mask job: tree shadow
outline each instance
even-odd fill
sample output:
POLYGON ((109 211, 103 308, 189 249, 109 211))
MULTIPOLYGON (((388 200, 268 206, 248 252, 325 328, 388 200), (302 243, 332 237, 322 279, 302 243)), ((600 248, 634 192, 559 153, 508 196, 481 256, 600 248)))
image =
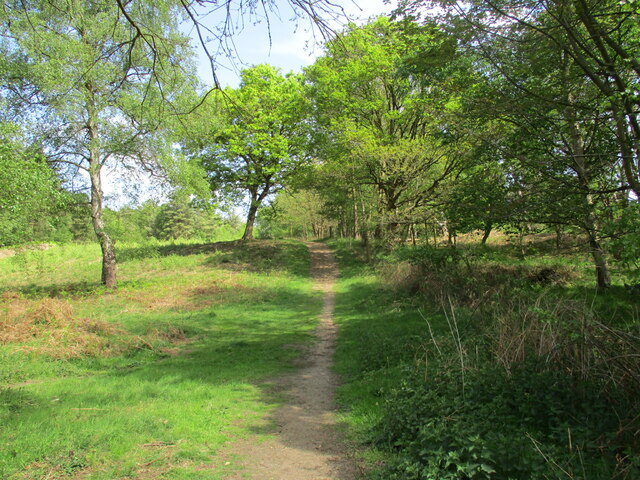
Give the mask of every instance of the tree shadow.
POLYGON ((124 248, 118 251, 118 262, 123 263, 131 261, 176 256, 207 255, 204 265, 235 271, 244 271, 266 273, 275 269, 282 270, 297 276, 308 276, 309 270, 308 252, 306 246, 300 242, 292 242, 260 240, 244 241, 237 240, 224 242, 180 245, 148 245, 132 248, 124 248))
POLYGON ((83 298, 101 295, 108 291, 99 282, 69 282, 60 284, 44 285, 31 284, 15 288, 8 288, 0 289, 0 294, 7 292, 15 292, 25 297, 34 299, 51 298, 83 298))
POLYGON ((189 244, 161 245, 150 244, 137 247, 127 247, 118 249, 117 254, 117 258, 119 262, 123 263, 134 260, 140 260, 171 256, 187 256, 205 254, 213 254, 219 252, 229 252, 242 245, 242 241, 231 241, 211 243, 189 244))
MULTIPOLYGON (((255 303, 250 298, 245 306, 216 305, 183 314, 175 312, 161 321, 192 327, 185 329, 193 338, 172 353, 151 352, 147 355, 133 355, 127 364, 96 360, 95 370, 86 377, 59 378, 46 387, 36 384, 0 389, 2 403, 12 404, 12 415, 6 425, 8 431, 34 410, 42 423, 37 428, 47 428, 48 418, 53 422, 71 421, 97 411, 100 416, 112 415, 114 422, 143 405, 150 398, 166 398, 168 403, 183 400, 184 404, 196 397, 204 403, 215 400, 215 392, 209 387, 222 386, 236 388, 242 393, 248 384, 257 389, 258 401, 270 407, 280 406, 286 400, 286 393, 274 387, 273 378, 293 371, 302 353, 296 345, 307 345, 314 340, 309 333, 309 319, 319 314, 320 293, 280 287, 270 289, 268 284, 255 303), (62 406, 52 402, 53 395, 66 403, 62 406)), ((223 246, 208 244, 189 246, 171 246, 163 251, 162 255, 220 254, 221 260, 204 259, 212 265, 225 265, 226 254, 235 259, 255 259, 262 271, 267 272, 276 265, 283 265, 296 275, 309 277, 307 248, 301 244, 288 253, 267 242, 257 242, 244 249, 249 253, 237 253, 237 242, 224 242, 223 246), (289 255, 284 260, 277 255, 289 255)), ((43 287, 37 286, 24 287, 23 294, 33 296, 90 296, 104 292, 98 284, 87 282, 69 283, 64 285, 43 287)), ((251 427, 256 434, 273 433, 273 422, 251 427)), ((301 444, 292 446, 299 449, 312 448, 301 444)))
MULTIPOLYGON (((236 241, 180 245, 149 245, 118 250, 118 263, 124 263, 138 261, 146 261, 173 256, 184 257, 196 255, 205 255, 202 266, 236 272, 245 272, 269 274, 274 271, 285 272, 296 277, 308 278, 310 263, 307 247, 302 242, 278 242, 257 240, 248 242, 236 241)), ((0 288, 0 294, 7 292, 14 292, 32 299, 53 298, 84 298, 112 293, 98 281, 68 281, 66 282, 43 285, 34 283, 17 287, 0 288)), ((118 288, 137 287, 139 280, 119 279, 118 288)))

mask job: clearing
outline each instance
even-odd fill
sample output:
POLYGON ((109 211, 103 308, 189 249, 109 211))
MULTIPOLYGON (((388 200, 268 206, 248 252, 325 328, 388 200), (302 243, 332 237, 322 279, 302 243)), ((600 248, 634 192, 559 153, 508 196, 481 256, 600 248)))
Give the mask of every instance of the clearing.
MULTIPOLYGON (((314 266, 315 277, 325 276, 325 283, 309 279, 311 260, 308 246, 298 241, 271 242, 259 241, 249 243, 120 245, 120 284, 116 291, 106 291, 94 282, 99 276, 98 245, 62 245, 46 250, 27 250, 0 260, 0 477, 13 480, 58 479, 112 480, 125 478, 186 480, 243 478, 264 462, 247 459, 243 467, 241 446, 256 442, 264 449, 278 441, 299 453, 296 465, 310 468, 308 476, 296 474, 295 478, 349 478, 331 450, 337 444, 332 432, 332 392, 336 382, 329 369, 334 333, 329 323, 317 329, 324 302, 326 323, 333 299, 329 292, 336 269, 323 245, 311 245, 315 259, 328 255, 314 266)), ((295 462, 283 456, 283 461, 291 467, 295 462)), ((291 478, 274 473, 274 478, 291 478)))

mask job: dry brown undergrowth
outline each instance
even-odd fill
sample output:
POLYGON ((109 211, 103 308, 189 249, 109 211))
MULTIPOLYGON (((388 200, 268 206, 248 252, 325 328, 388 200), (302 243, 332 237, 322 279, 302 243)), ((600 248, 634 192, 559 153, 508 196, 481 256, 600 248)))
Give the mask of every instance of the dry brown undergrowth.
POLYGON ((182 310, 200 309, 223 303, 231 296, 236 296, 240 293, 255 293, 259 290, 234 282, 229 279, 217 279, 215 284, 181 286, 169 289, 165 287, 151 289, 128 291, 122 291, 119 295, 137 305, 145 311, 182 310))
POLYGON ((73 307, 67 300, 48 298, 35 300, 23 298, 15 292, 5 292, 0 297, 0 345, 15 344, 17 350, 36 353, 59 359, 78 358, 84 356, 111 356, 135 349, 151 349, 172 355, 177 353, 177 349, 168 347, 160 348, 156 344, 181 344, 189 341, 183 331, 175 327, 168 326, 152 329, 143 336, 134 335, 116 324, 89 318, 81 318, 75 315, 73 307))

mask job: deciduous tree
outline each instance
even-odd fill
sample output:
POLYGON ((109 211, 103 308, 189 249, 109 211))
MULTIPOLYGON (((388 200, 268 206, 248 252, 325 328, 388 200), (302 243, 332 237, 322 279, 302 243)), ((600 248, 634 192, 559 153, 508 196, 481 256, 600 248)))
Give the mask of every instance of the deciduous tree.
POLYGON ((383 17, 363 27, 351 26, 327 45, 327 53, 308 69, 307 75, 320 133, 342 147, 342 155, 331 153, 323 158, 340 169, 339 161, 350 163, 358 183, 372 185, 378 193, 377 212, 379 230, 384 230, 389 240, 396 241, 401 225, 413 222, 420 217, 420 212, 439 195, 443 185, 458 174, 465 165, 464 140, 449 119, 458 106, 455 82, 461 66, 456 60, 455 41, 434 25, 420 26, 411 21, 393 22, 383 17))
POLYGON ((124 13, 113 0, 83 1, 71 2, 60 0, 22 0, 3 3, 2 26, 8 33, 2 45, 4 58, 17 65, 7 79, 5 92, 8 98, 23 104, 22 120, 35 130, 34 141, 41 142, 45 154, 59 165, 61 173, 67 176, 81 173, 89 182, 93 228, 102 248, 102 282, 108 287, 115 287, 117 269, 114 243, 106 228, 103 213, 103 169, 111 162, 134 162, 150 167, 157 164, 170 150, 166 140, 153 135, 170 110, 169 101, 176 103, 187 85, 191 66, 189 41, 178 30, 179 12, 168 2, 147 3, 137 2, 128 9, 134 9, 137 18, 164 40, 160 50, 145 42, 140 42, 138 29, 126 21, 124 13))
POLYGON ((208 173, 212 189, 219 192, 225 191, 239 199, 246 195, 249 204, 243 240, 252 240, 257 211, 271 195, 282 189, 291 178, 310 160, 305 147, 308 136, 308 126, 305 121, 307 103, 302 93, 301 79, 293 75, 281 75, 276 68, 266 65, 258 65, 243 71, 241 85, 236 89, 229 88, 215 96, 211 96, 209 106, 195 116, 202 119, 203 130, 194 129, 190 143, 208 173))

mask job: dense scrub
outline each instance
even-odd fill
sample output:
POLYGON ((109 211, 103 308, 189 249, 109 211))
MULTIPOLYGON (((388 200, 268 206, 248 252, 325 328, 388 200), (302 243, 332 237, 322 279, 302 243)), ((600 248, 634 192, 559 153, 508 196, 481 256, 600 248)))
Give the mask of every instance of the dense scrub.
POLYGON ((344 299, 339 309, 344 335, 338 357, 340 368, 347 381, 340 397, 351 410, 346 418, 366 441, 380 450, 370 477, 384 479, 574 479, 637 478, 640 473, 637 412, 640 385, 638 299, 622 287, 598 292, 589 287, 589 267, 582 254, 545 255, 543 249, 525 260, 512 257, 508 247, 478 249, 433 247, 400 248, 389 255, 378 256, 375 267, 353 267, 354 276, 343 280, 344 299), (358 329, 369 332, 355 341, 358 329), (356 314, 355 304, 367 311, 356 314), (368 362, 369 357, 385 361, 368 362))

